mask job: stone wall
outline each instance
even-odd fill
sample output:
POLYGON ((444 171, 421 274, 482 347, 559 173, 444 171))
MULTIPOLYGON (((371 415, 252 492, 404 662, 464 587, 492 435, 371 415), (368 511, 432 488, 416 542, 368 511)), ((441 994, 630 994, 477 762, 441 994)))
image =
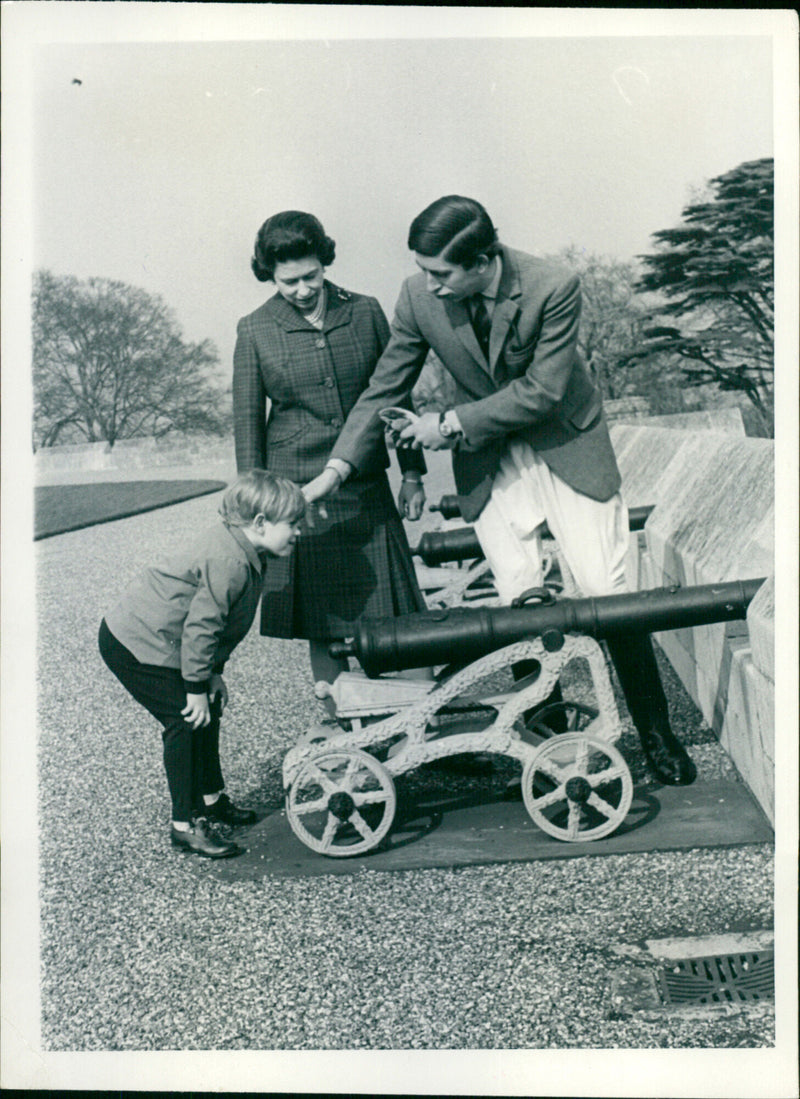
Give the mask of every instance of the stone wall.
POLYGON ((644 425, 614 424, 611 433, 623 477, 623 491, 628 505, 655 504, 655 509, 642 532, 633 541, 628 574, 632 587, 651 588, 674 584, 688 586, 761 577, 769 578, 750 606, 747 621, 656 634, 656 639, 769 818, 774 821, 774 514, 774 453, 772 441, 713 431, 691 431, 644 425))
POLYGON ((149 437, 120 440, 112 447, 106 442, 89 443, 42 448, 34 454, 34 467, 37 473, 118 469, 146 469, 154 466, 191 464, 194 459, 228 461, 233 453, 233 439, 210 436, 172 433, 159 438, 149 437))
POLYGON ((172 433, 160 439, 150 437, 118 441, 113 448, 104 442, 60 446, 40 449, 34 454, 34 481, 38 485, 94 481, 103 481, 202 478, 232 480, 236 474, 233 437, 221 438, 209 436, 172 433))

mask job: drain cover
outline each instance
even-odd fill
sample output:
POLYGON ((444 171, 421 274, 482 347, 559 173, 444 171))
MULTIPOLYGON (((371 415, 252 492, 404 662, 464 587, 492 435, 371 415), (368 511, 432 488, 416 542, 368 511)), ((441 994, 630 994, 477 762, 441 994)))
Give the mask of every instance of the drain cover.
POLYGON ((693 958, 671 962, 657 973, 662 1001, 672 1004, 713 1003, 755 1001, 774 997, 774 951, 762 951, 693 958))

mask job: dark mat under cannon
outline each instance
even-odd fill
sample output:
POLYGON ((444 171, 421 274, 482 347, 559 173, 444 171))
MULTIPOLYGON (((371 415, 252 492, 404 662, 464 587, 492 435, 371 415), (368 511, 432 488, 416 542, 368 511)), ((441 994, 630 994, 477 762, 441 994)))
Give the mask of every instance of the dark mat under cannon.
POLYGON ((773 842, 773 831, 757 803, 741 782, 719 779, 681 788, 637 785, 629 815, 612 837, 588 842, 568 843, 548 836, 530 819, 521 801, 468 797, 435 797, 399 804, 395 824, 384 847, 364 855, 346 858, 324 857, 308 849, 294 836, 282 810, 267 817, 237 837, 247 851, 239 857, 210 864, 205 860, 194 860, 198 870, 232 880, 359 873, 365 870, 389 871, 568 858, 664 850, 734 846, 773 842))

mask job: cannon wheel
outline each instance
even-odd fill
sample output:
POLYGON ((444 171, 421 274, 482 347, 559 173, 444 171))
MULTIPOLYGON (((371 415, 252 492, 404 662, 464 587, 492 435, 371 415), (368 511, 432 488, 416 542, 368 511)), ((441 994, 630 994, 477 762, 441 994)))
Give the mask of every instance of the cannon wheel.
POLYGON ((595 840, 610 835, 622 822, 628 813, 633 795, 633 782, 626 762, 615 746, 593 734, 577 732, 563 734, 545 741, 525 766, 522 775, 522 793, 525 806, 530 816, 541 829, 555 838, 570 842, 595 840))
POLYGON ((327 749, 323 748, 301 766, 286 796, 286 814, 291 828, 302 842, 317 853, 332 857, 348 857, 362 854, 378 846, 388 832, 394 818, 396 807, 396 794, 393 779, 382 765, 366 752, 353 748, 327 749))
POLYGON ((545 738, 584 730, 598 717, 599 711, 592 707, 580 703, 564 700, 543 705, 525 723, 525 730, 545 738))

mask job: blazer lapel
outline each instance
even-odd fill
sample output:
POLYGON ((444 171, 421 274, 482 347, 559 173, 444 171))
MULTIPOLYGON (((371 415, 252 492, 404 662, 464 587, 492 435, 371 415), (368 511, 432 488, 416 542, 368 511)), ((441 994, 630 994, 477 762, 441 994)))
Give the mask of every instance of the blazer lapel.
POLYGON ((473 329, 467 303, 444 299, 444 308, 454 331, 479 366, 495 380, 498 365, 501 360, 501 353, 511 325, 518 314, 521 289, 518 270, 507 250, 502 251, 502 273, 492 317, 488 363, 482 352, 473 329))
POLYGON ((305 331, 313 328, 300 312, 287 302, 280 294, 276 293, 272 298, 268 300, 267 305, 275 321, 288 331, 305 331))
POLYGON ((352 300, 349 293, 326 280, 325 284, 326 290, 326 308, 322 331, 327 332, 333 329, 350 323, 352 315, 352 300))
POLYGON ((503 382, 496 374, 501 355, 510 327, 520 310, 519 301, 521 290, 518 270, 507 250, 503 248, 502 255, 503 268, 492 318, 489 352, 489 372, 496 381, 503 382))
POLYGON ((489 365, 481 350, 473 329, 468 308, 465 302, 455 301, 445 298, 443 304, 449 321, 455 333, 478 365, 485 373, 490 373, 489 365))

